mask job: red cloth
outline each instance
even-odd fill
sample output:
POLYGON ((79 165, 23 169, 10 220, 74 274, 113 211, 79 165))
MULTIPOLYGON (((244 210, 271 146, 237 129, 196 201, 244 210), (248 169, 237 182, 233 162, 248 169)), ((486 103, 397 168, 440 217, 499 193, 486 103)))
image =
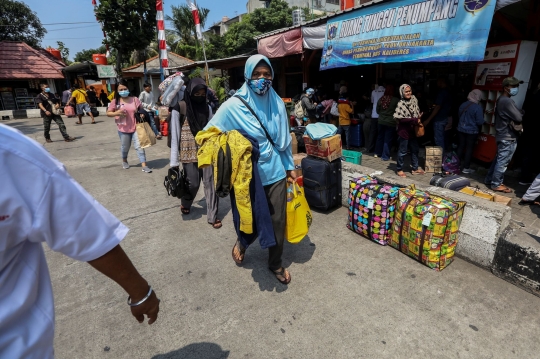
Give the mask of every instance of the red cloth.
POLYGON ((301 28, 297 28, 289 31, 264 38, 259 40, 258 45, 258 53, 264 55, 269 58, 275 58, 302 53, 302 35, 301 28))

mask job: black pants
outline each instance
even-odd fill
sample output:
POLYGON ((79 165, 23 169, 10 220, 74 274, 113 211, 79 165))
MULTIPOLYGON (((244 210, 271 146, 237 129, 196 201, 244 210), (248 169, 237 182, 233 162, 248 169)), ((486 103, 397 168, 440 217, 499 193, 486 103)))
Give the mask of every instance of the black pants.
POLYGON ((375 152, 378 134, 378 118, 372 118, 371 121, 369 133, 368 141, 366 145, 366 152, 371 153, 375 152))
POLYGON ((50 116, 45 116, 43 117, 44 129, 44 135, 45 139, 50 139, 50 129, 51 121, 54 120, 57 124, 61 133, 64 138, 65 139, 69 137, 69 136, 66 131, 66 127, 61 116, 59 115, 54 115, 50 116))
POLYGON ((282 268, 282 258, 286 220, 286 197, 287 183, 286 178, 276 183, 264 187, 265 192, 268 200, 272 223, 275 235, 276 244, 277 245, 269 248, 269 268, 272 270, 276 270, 282 268))
POLYGON ((458 132, 459 136, 459 144, 457 154, 461 162, 461 169, 469 169, 470 167, 471 160, 478 134, 469 134, 461 132, 458 132))

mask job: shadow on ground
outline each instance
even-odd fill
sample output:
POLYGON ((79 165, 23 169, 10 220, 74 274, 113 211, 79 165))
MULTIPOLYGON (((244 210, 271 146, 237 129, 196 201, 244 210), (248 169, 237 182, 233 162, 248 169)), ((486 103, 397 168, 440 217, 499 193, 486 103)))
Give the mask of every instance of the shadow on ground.
POLYGON ((220 346, 214 343, 204 342, 198 343, 190 344, 180 349, 168 353, 155 355, 150 359, 225 359, 229 357, 229 351, 222 350, 220 346))

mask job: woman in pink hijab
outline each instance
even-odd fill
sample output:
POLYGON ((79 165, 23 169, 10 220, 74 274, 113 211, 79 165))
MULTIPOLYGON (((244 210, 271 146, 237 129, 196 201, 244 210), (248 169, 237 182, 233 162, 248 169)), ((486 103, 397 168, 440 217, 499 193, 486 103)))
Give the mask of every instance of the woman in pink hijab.
POLYGON ((459 117, 458 131, 459 139, 458 155, 461 162, 461 169, 464 174, 469 174, 475 172, 470 167, 471 158, 478 135, 484 122, 484 110, 480 103, 480 102, 485 100, 485 95, 481 90, 475 89, 469 93, 467 98, 468 100, 461 105, 458 111, 459 117))

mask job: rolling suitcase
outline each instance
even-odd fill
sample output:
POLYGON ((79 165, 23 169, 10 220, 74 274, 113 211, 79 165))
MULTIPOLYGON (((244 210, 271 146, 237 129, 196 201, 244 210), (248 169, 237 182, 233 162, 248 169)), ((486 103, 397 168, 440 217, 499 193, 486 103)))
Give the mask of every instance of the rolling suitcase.
POLYGON ((459 191, 466 187, 470 186, 470 180, 464 177, 457 175, 452 175, 434 174, 430 181, 430 185, 443 188, 450 189, 454 191, 459 191))
POLYGON ((341 158, 331 162, 322 159, 309 156, 301 160, 305 195, 310 208, 325 211, 334 207, 341 205, 342 197, 342 187, 341 158))

